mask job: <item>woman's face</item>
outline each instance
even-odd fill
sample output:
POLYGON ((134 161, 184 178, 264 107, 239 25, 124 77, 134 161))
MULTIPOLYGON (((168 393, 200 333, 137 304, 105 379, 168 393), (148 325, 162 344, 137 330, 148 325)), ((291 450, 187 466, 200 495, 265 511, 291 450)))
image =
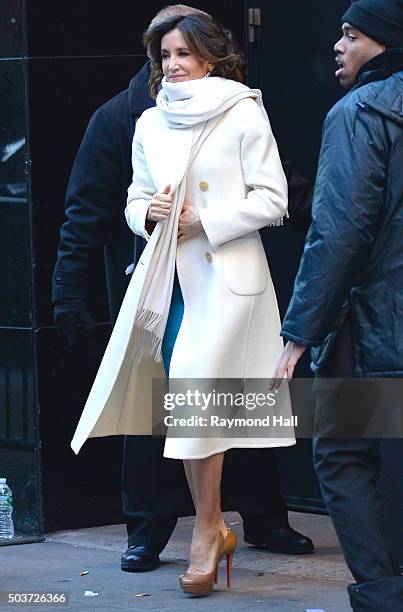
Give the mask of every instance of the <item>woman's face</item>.
POLYGON ((190 51, 181 32, 176 28, 162 37, 161 42, 161 47, 162 69, 164 75, 169 82, 178 82, 203 78, 213 67, 211 63, 196 56, 190 51))

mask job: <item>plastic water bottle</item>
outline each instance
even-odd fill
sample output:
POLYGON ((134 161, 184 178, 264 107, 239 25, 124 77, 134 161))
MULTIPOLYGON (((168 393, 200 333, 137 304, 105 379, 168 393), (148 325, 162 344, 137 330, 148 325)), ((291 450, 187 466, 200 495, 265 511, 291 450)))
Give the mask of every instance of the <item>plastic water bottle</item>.
POLYGON ((6 478, 0 478, 0 539, 9 539, 14 537, 14 526, 12 518, 13 504, 12 492, 8 485, 7 486, 6 478))

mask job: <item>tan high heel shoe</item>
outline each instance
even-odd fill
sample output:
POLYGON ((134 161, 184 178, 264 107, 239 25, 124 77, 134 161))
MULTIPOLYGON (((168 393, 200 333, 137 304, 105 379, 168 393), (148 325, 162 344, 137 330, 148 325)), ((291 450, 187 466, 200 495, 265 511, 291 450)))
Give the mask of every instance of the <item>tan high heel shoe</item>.
POLYGON ((214 583, 217 583, 218 573, 218 563, 225 555, 226 561, 227 588, 231 588, 232 566, 233 555, 237 545, 237 540, 235 535, 229 528, 225 537, 219 533, 220 542, 215 564, 215 569, 211 572, 203 574, 191 573, 187 572, 183 575, 179 577, 179 582, 183 591, 187 593, 199 595, 207 595, 212 592, 214 583))

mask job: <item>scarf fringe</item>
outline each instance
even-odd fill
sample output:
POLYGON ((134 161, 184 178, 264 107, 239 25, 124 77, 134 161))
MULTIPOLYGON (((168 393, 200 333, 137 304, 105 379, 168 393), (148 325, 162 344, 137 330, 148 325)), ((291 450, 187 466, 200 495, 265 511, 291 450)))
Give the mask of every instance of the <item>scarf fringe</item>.
POLYGON ((276 220, 268 224, 267 227, 276 227, 283 226, 284 224, 284 217, 281 218, 276 220))
POLYGON ((148 310, 144 310, 138 314, 137 312, 134 328, 134 357, 139 363, 145 355, 151 355, 157 363, 162 361, 162 337, 154 331, 155 327, 159 324, 162 319, 162 315, 163 314, 148 310))

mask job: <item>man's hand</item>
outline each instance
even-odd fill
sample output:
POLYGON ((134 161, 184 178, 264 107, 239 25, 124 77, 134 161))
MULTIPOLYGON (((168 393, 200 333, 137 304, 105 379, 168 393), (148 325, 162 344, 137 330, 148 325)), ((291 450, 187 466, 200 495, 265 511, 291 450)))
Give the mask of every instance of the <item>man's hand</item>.
POLYGON ((179 244, 195 236, 200 233, 203 229, 200 219, 199 213, 197 208, 191 205, 184 201, 179 221, 178 236, 178 244, 179 244))
POLYGON ((78 328, 78 324, 82 324, 85 332, 91 332, 95 327, 95 323, 91 315, 88 310, 85 300, 74 298, 66 299, 57 301, 54 307, 54 318, 56 326, 60 336, 71 346, 77 345, 79 340, 78 328))
POLYGON ((307 347, 302 345, 299 345, 291 341, 288 341, 283 350, 275 366, 272 376, 272 380, 269 389, 278 388, 281 384, 281 383, 285 376, 289 380, 291 380, 293 376, 294 370, 299 360, 305 351, 307 347))
POLYGON ((164 189, 162 193, 155 193, 152 198, 149 205, 147 213, 147 220, 156 222, 161 221, 165 221, 169 216, 171 212, 173 200, 173 196, 171 192, 171 186, 167 185, 164 189))

